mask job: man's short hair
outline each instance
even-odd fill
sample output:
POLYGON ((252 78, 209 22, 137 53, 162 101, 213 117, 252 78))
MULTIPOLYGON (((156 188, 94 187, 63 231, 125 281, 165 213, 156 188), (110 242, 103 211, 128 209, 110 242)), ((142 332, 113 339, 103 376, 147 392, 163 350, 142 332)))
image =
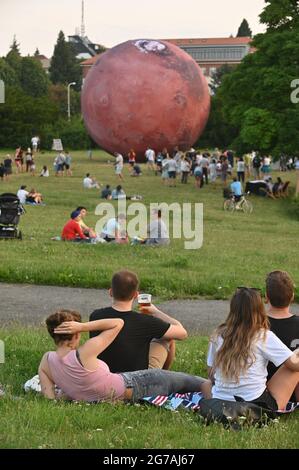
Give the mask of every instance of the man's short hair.
POLYGON ((128 301, 132 299, 136 291, 138 290, 139 282, 138 278, 136 274, 132 272, 127 270, 123 270, 114 274, 112 278, 112 294, 114 299, 122 301, 128 301))
POLYGON ((289 306, 293 299, 294 293, 294 283, 288 273, 284 271, 274 271, 269 273, 266 279, 266 293, 269 300, 272 306, 278 308, 284 308, 289 306))
POLYGON ((46 320, 47 329, 50 335, 54 340, 55 344, 59 344, 64 341, 71 340, 73 336, 72 334, 58 334, 54 333, 55 328, 64 322, 71 321, 81 322, 81 316, 78 312, 66 309, 62 309, 57 311, 53 314, 49 316, 46 320))

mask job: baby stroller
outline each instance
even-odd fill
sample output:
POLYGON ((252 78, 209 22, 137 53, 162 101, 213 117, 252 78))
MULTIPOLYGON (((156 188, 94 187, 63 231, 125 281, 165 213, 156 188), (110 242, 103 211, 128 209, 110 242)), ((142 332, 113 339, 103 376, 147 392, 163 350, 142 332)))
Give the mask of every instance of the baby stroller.
POLYGON ((25 210, 21 204, 18 198, 15 194, 5 193, 0 196, 0 239, 22 239, 22 232, 17 229, 17 226, 19 223, 20 216, 24 214, 25 210))

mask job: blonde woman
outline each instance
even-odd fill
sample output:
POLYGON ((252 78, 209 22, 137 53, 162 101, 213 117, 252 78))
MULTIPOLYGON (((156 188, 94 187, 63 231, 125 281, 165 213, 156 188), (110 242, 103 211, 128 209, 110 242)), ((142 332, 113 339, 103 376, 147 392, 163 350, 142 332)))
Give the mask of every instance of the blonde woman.
MULTIPOLYGON (((213 381, 212 396, 219 399, 234 401, 238 397, 275 411, 284 409, 293 393, 299 382, 299 350, 292 352, 274 333, 269 330, 269 321, 266 314, 261 294, 255 289, 243 287, 238 289, 230 301, 230 312, 225 322, 216 331, 210 342, 208 356, 208 364, 210 377, 213 381), (267 380, 267 368, 269 360, 279 369, 268 382, 267 380)), ((299 397, 295 397, 299 402, 299 397)))

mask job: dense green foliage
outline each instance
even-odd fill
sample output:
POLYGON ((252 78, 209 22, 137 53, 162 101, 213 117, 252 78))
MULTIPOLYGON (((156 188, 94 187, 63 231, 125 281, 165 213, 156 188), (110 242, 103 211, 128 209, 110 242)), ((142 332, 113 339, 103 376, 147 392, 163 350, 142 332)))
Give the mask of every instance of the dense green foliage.
POLYGON ((242 153, 255 149, 265 153, 270 153, 274 156, 278 156, 282 153, 293 155, 298 155, 299 147, 299 106, 291 101, 291 82, 299 77, 299 19, 298 2, 291 0, 270 0, 260 16, 261 20, 267 27, 266 33, 257 35, 253 40, 252 45, 256 50, 253 54, 249 54, 233 72, 225 75, 217 93, 220 108, 227 123, 237 130, 237 138, 232 134, 232 146, 242 153))

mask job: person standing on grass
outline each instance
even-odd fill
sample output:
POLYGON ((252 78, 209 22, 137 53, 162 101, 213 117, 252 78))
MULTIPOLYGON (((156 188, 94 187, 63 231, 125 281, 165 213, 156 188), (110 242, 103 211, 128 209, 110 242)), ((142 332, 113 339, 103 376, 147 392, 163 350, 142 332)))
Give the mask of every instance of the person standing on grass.
MULTIPOLYGON (((94 311, 90 316, 90 321, 116 317, 121 318, 124 322, 124 327, 121 332, 115 340, 103 353, 99 355, 99 358, 106 362, 112 372, 123 372, 154 368, 166 369, 170 368, 175 356, 175 340, 184 340, 187 336, 187 332, 180 322, 159 310, 152 304, 148 307, 141 308, 141 312, 138 313, 133 310, 133 303, 138 298, 139 281, 137 275, 132 272, 124 270, 116 273, 113 275, 110 292, 112 299, 112 307, 103 308, 94 311)), ((100 333, 94 330, 90 336, 92 337, 100 333)))
POLYGON ((181 181, 182 184, 187 184, 188 180, 188 176, 190 172, 191 168, 190 162, 188 160, 185 155, 182 155, 180 163, 182 176, 181 181))
POLYGON ((176 179, 177 165, 175 160, 172 156, 171 158, 167 159, 168 171, 169 184, 167 185, 170 187, 175 187, 176 185, 176 179))
POLYGON ((200 165, 196 165, 193 172, 195 179, 195 185, 198 189, 202 188, 203 184, 203 178, 202 169, 200 165))
POLYGON ((162 168, 161 177, 164 185, 167 186, 168 186, 169 180, 168 165, 168 161, 169 163, 170 157, 168 153, 167 152, 167 156, 162 161, 162 168))
POLYGON ((59 398, 55 392, 55 384, 62 392, 59 396, 73 400, 89 402, 116 401, 127 401, 135 403, 147 396, 166 395, 173 393, 202 392, 206 398, 210 398, 210 381, 205 379, 180 372, 173 372, 155 369, 118 373, 111 372, 108 365, 97 357, 104 352, 115 340, 124 328, 124 320, 118 317, 82 323, 80 313, 68 310, 59 310, 46 319, 47 328, 56 345, 56 350, 45 353, 39 366, 39 375, 42 393, 47 399, 54 399, 59 398), (101 333, 80 345, 81 333, 97 331, 101 333))
POLYGON ((221 167, 221 178, 223 186, 226 186, 227 180, 228 167, 228 163, 227 158, 223 158, 222 160, 221 167))
MULTIPOLYGON (((288 273, 283 271, 274 271, 269 273, 266 279, 266 302, 268 305, 268 316, 270 323, 270 329, 290 350, 295 351, 299 346, 299 316, 293 315, 290 310, 290 306, 294 299, 294 283, 288 273)), ((271 361, 268 366, 268 380, 276 373, 278 369, 271 361)), ((299 384, 295 391, 292 401, 299 401, 299 384)))
POLYGON ((23 151, 21 147, 18 147, 16 150, 15 155, 15 159, 14 157, 16 168, 16 174, 17 174, 23 171, 23 151))
POLYGON ((12 159, 10 155, 8 154, 7 154, 4 160, 4 163, 5 173, 8 179, 12 173, 12 159))
POLYGON ((65 158, 64 167, 66 171, 66 176, 72 176, 72 172, 71 167, 72 158, 69 151, 66 151, 65 158))
POLYGON ((121 181, 122 180, 124 179, 122 174, 123 168, 123 156, 119 153, 115 152, 114 155, 116 160, 115 161, 115 165, 114 163, 115 169, 115 173, 118 177, 121 181))
POLYGON ((209 376, 214 382, 212 393, 213 398, 224 400, 235 401, 238 397, 246 401, 254 403, 273 411, 284 410, 299 382, 299 350, 291 351, 269 328, 269 322, 260 292, 253 288, 239 287, 233 296, 230 303, 230 312, 225 322, 218 327, 211 339, 209 347, 207 363, 209 368, 209 376), (266 379, 268 375, 267 368, 270 361, 279 368, 270 380, 266 379))
POLYGON ((242 156, 238 159, 237 166, 237 173, 238 181, 244 183, 245 181, 245 163, 242 156))
POLYGON ((199 163, 200 168, 201 166, 202 172, 202 178, 206 179, 205 180, 205 183, 208 184, 208 175, 209 161, 206 155, 207 154, 203 154, 201 159, 199 163))
POLYGON ((134 150, 135 149, 130 149, 129 153, 128 154, 128 159, 131 170, 133 171, 133 168, 136 162, 136 154, 134 150))
POLYGON ((211 163, 209 165, 209 174, 210 182, 213 183, 216 181, 217 177, 216 164, 216 160, 214 159, 212 159, 211 163))
POLYGON ((148 171, 153 170, 151 171, 156 171, 155 163, 155 159, 156 155, 155 156, 155 151, 149 147, 148 147, 145 153, 145 156, 147 164, 148 171))
POLYGON ((32 160, 33 156, 32 158, 32 153, 30 148, 28 148, 26 153, 25 156, 26 170, 27 174, 29 172, 32 160))

